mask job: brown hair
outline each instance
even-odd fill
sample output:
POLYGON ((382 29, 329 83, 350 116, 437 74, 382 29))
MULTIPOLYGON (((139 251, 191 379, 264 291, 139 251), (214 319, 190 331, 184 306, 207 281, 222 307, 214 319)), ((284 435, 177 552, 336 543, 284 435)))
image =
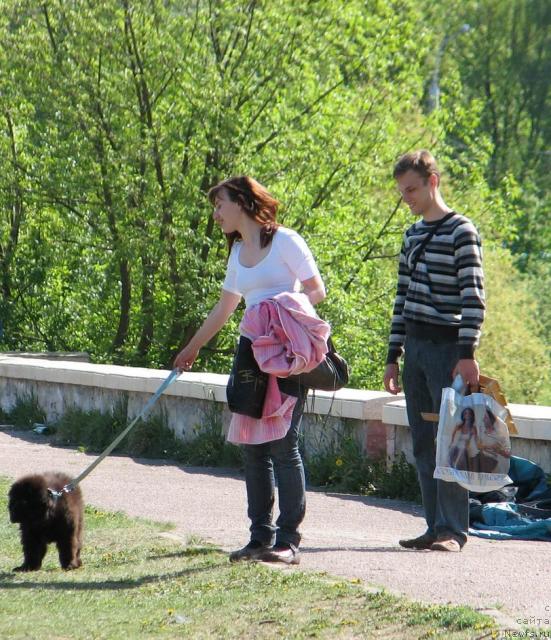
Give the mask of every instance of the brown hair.
POLYGON ((433 156, 429 151, 423 149, 411 152, 403 155, 399 158, 394 167, 393 173, 393 177, 397 178, 405 174, 407 171, 412 170, 419 174, 424 179, 425 183, 430 176, 434 174, 440 177, 440 172, 433 156))
MULTIPOLYGON (((279 203, 260 183, 248 176, 237 176, 222 181, 210 189, 208 193, 209 200, 213 205, 221 190, 225 190, 230 200, 239 204, 243 211, 252 219, 261 225, 260 240, 261 247, 265 247, 272 241, 274 233, 279 225, 276 220, 279 203)), ((234 241, 241 238, 241 234, 236 231, 226 235, 230 252, 234 241)))

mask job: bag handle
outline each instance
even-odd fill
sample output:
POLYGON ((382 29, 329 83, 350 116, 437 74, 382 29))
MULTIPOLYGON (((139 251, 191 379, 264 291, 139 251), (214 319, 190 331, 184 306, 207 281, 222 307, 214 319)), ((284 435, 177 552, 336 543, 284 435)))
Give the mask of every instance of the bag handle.
POLYGON ((418 251, 416 251, 410 271, 412 274, 415 269, 417 262, 423 254, 426 247, 437 231, 445 222, 455 215, 456 212, 452 211, 447 214, 436 223, 433 227, 427 234, 421 243, 419 247, 418 251))

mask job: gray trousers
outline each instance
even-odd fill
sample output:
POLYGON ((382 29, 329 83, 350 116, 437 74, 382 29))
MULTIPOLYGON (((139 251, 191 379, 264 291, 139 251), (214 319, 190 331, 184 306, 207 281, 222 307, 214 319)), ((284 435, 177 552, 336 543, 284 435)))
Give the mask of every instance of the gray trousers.
POLYGON ((437 423, 428 422, 422 419, 421 412, 439 413, 442 388, 452 385, 452 372, 458 360, 456 343, 437 343, 430 340, 406 337, 402 378, 406 400, 408 420, 412 430, 413 448, 420 485, 427 526, 427 533, 435 537, 442 535, 453 535, 462 545, 466 542, 469 522, 468 491, 458 484, 433 478, 435 464, 437 423))

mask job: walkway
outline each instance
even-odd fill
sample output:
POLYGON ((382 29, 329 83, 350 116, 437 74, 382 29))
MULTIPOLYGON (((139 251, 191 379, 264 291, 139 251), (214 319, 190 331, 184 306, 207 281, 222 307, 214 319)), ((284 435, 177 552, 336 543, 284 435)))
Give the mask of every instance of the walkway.
MULTIPOLYGON (((433 603, 467 604, 479 609, 501 609, 511 620, 551 633, 551 574, 549 570, 551 545, 545 542, 491 541, 472 538, 460 554, 402 550, 397 544, 398 538, 414 536, 422 532, 424 521, 418 506, 403 502, 315 491, 308 491, 307 514, 303 527, 302 562, 299 569, 322 571, 339 576, 361 579, 366 584, 382 586, 417 600, 433 603)), ((124 511, 127 515, 175 523, 176 533, 186 540, 191 536, 198 536, 228 551, 247 542, 248 525, 244 482, 239 475, 215 469, 181 467, 169 462, 113 456, 106 459, 81 485, 87 503, 108 510, 124 511)), ((27 473, 49 470, 63 471, 75 477, 95 458, 72 449, 49 446, 46 437, 26 432, 0 431, 0 475, 15 478, 27 473)))

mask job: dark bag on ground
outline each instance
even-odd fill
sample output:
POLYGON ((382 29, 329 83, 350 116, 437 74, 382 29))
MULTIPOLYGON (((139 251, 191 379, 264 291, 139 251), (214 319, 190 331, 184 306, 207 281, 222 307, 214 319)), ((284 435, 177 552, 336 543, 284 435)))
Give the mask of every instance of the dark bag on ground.
POLYGON ((257 419, 261 418, 267 389, 269 374, 260 370, 253 353, 251 340, 241 335, 236 351, 226 390, 228 406, 231 412, 248 416, 257 419))
POLYGON ((349 382, 349 366, 345 359, 337 353, 331 338, 327 341, 328 347, 328 351, 323 361, 312 371, 294 376, 289 376, 288 380, 296 380, 303 386, 311 389, 327 391, 335 391, 344 387, 349 382))

